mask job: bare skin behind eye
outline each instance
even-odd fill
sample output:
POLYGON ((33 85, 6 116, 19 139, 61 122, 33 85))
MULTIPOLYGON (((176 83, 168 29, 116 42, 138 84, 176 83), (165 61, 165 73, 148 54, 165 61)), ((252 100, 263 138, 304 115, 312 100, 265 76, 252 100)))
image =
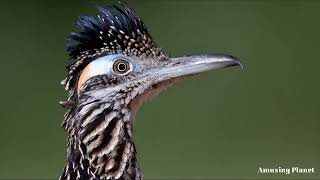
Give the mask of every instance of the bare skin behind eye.
POLYGON ((86 80, 88 80, 90 72, 91 66, 89 63, 84 69, 81 74, 79 78, 79 80, 77 86, 77 93, 79 94, 81 86, 83 85, 86 80))

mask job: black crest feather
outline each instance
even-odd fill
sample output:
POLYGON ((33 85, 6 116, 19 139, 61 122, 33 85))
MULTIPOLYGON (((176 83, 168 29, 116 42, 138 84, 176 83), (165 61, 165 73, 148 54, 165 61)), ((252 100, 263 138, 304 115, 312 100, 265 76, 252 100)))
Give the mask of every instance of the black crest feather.
POLYGON ((156 45, 153 41, 146 27, 140 18, 135 12, 135 11, 126 4, 120 1, 121 6, 111 5, 104 7, 97 5, 98 13, 96 16, 81 16, 76 22, 76 26, 82 31, 78 32, 74 32, 69 35, 70 42, 67 46, 67 50, 70 58, 66 66, 69 71, 69 75, 63 83, 66 87, 67 90, 74 86, 74 80, 77 73, 93 60, 100 56, 109 54, 122 53, 133 56, 162 57, 166 57, 156 45))

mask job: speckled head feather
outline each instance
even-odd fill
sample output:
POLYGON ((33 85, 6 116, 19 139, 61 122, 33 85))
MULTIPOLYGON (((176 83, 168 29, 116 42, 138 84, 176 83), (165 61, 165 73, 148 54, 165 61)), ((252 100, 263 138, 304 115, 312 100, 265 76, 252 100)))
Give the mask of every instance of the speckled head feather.
POLYGON ((111 54, 122 53, 131 56, 159 58, 160 59, 166 59, 166 55, 163 54, 152 39, 146 27, 138 15, 126 4, 120 1, 121 7, 110 5, 105 8, 97 5, 98 13, 96 16, 81 16, 75 25, 82 30, 81 31, 71 33, 69 37, 70 42, 67 46, 67 50, 69 54, 70 59, 66 66, 69 72, 67 78, 61 83, 66 86, 66 91, 74 88, 80 71, 89 63, 98 57, 111 54))

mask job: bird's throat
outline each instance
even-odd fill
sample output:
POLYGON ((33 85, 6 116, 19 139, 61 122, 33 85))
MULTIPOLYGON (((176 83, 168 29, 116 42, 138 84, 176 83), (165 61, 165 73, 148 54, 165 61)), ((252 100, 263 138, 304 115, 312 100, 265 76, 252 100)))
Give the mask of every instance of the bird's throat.
POLYGON ((136 157, 136 152, 132 136, 132 123, 129 109, 124 107, 118 108, 113 104, 95 102, 84 106, 79 106, 78 112, 74 118, 77 127, 74 133, 69 134, 70 143, 69 150, 68 161, 61 179, 78 179, 83 180, 87 178, 105 179, 138 180, 142 179, 136 157))

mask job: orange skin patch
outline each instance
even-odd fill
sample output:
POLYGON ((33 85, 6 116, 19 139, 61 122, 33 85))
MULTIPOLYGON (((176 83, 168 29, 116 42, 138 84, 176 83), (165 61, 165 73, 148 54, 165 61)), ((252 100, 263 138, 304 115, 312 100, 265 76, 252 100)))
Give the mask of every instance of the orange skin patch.
POLYGON ((80 89, 87 79, 88 80, 90 77, 90 68, 91 70, 90 66, 91 66, 90 64, 86 66, 82 72, 78 81, 77 87, 77 91, 78 95, 80 93, 80 89))

